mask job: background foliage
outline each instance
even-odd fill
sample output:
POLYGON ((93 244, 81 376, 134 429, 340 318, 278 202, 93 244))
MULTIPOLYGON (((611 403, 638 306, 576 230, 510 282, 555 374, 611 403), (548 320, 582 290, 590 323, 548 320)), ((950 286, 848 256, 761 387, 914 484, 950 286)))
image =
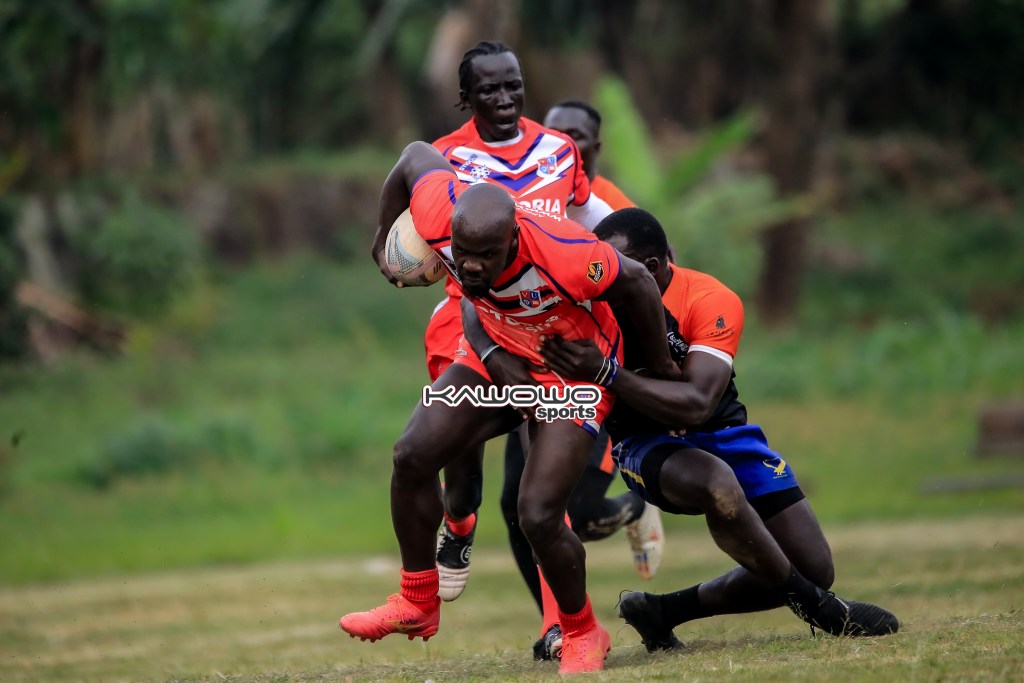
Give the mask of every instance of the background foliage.
MULTIPOLYGON (((467 115, 454 109, 457 59, 477 39, 499 36, 517 48, 527 79, 527 116, 540 119, 548 105, 571 96, 591 99, 604 113, 602 170, 663 221, 683 264, 713 273, 747 301, 748 323, 737 364, 741 395, 781 452, 790 453, 826 525, 863 519, 1021 512, 1020 460, 974 458, 977 410, 1024 393, 1024 299, 1021 124, 1024 6, 1019 2, 859 0, 783 3, 768 0, 423 2, 416 0, 173 0, 0 0, 0 542, 0 582, 16 584, 199 564, 394 551, 387 510, 388 453, 424 383, 420 337, 439 290, 390 290, 366 258, 380 184, 404 143, 441 134, 467 115), (780 325, 762 313, 766 276, 798 273, 798 292, 780 325), (801 254, 768 268, 774 230, 797 224, 801 254), (776 101, 785 84, 803 95, 799 108, 776 101), (804 25, 782 10, 814 6, 818 12, 804 25), (789 152, 771 147, 790 130, 801 132, 789 152)), ((480 544, 503 544, 496 504, 501 458, 490 457, 480 544)))

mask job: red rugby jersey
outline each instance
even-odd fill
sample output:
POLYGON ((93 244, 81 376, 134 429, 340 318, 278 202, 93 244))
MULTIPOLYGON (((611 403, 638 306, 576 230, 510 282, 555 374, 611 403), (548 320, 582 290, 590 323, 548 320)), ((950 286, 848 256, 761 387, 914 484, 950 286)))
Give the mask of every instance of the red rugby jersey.
MULTIPOLYGON (((536 350, 542 335, 560 335, 569 340, 592 338, 607 356, 619 356, 621 348, 618 325, 607 303, 591 300, 604 292, 618 275, 620 267, 617 251, 568 218, 517 205, 516 219, 520 227, 519 250, 512 264, 501 274, 488 294, 473 301, 484 327, 495 341, 512 352, 539 364, 543 360, 536 350)), ((418 232, 446 263, 452 276, 456 278, 451 247, 451 215, 457 198, 468 186, 446 170, 430 171, 415 181, 411 201, 412 216, 418 232)))

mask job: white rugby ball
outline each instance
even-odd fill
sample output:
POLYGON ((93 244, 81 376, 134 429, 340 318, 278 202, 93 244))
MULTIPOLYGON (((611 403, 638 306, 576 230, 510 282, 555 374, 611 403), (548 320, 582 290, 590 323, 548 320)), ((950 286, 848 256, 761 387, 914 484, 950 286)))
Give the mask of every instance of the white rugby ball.
POLYGON ((407 286, 427 286, 436 282, 444 276, 446 270, 442 261, 435 251, 425 242, 415 229, 410 210, 406 209, 395 221, 388 234, 385 246, 386 261, 389 269, 396 279, 407 286))

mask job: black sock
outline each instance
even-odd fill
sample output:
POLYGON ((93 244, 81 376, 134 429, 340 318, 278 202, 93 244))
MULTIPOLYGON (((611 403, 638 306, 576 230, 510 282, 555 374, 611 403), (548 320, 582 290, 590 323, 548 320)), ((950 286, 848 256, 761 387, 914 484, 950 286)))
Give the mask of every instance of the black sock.
POLYGON ((791 601, 803 606, 814 607, 818 605, 820 591, 814 584, 800 574, 792 565, 789 576, 780 588, 785 593, 787 600, 791 601))
POLYGON ((673 593, 653 597, 660 603, 660 611, 662 620, 666 626, 673 628, 682 623, 701 618, 711 616, 711 613, 700 604, 698 592, 699 584, 692 587, 673 593))

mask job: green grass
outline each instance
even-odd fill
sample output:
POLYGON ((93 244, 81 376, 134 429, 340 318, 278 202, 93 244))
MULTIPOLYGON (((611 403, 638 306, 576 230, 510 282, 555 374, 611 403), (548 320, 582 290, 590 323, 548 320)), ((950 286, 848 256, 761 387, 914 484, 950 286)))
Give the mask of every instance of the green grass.
MULTIPOLYGON (((393 636, 372 645, 348 638, 335 626, 339 615, 375 605, 398 586, 395 555, 221 567, 77 581, 0 590, 0 679, 7 681, 107 681, 112 680, 269 682, 274 681, 527 681, 556 679, 555 664, 531 661, 530 648, 541 621, 515 574, 507 549, 482 549, 474 554, 473 572, 467 592, 456 602, 444 605, 441 632, 427 643, 393 636)), ((963 519, 825 524, 837 565, 837 594, 885 605, 901 618, 900 634, 869 640, 810 637, 808 628, 786 610, 712 618, 684 624, 675 630, 689 647, 682 653, 647 655, 634 632, 616 617, 615 602, 623 588, 666 592, 689 586, 731 567, 728 559, 711 543, 700 519, 686 519, 668 534, 665 559, 657 578, 646 584, 635 577, 622 535, 588 545, 588 584, 597 616, 611 632, 613 644, 606 671, 587 680, 623 681, 1017 681, 1022 680, 1024 608, 1024 514, 963 519)), ((355 524, 338 530, 343 540, 355 524)))
MULTIPOLYGON (((425 382, 420 338, 431 308, 442 295, 439 288, 395 291, 368 266, 331 265, 308 256, 227 275, 186 299, 161 324, 135 328, 123 358, 108 360, 86 355, 70 356, 54 367, 0 367, 0 583, 15 584, 218 563, 394 552, 387 495, 392 447, 425 382)), ((776 449, 792 463, 818 514, 826 521, 991 514, 1024 510, 1024 498, 1018 488, 939 494, 928 491, 941 478, 1022 477, 1024 461, 975 458, 975 412, 982 403, 1024 392, 1024 328, 1010 325, 988 331, 984 353, 971 353, 981 341, 971 321, 951 318, 928 335, 895 327, 817 337, 766 332, 751 324, 737 360, 740 394, 776 449)), ((487 460, 485 503, 478 543, 495 549, 505 544, 497 503, 501 477, 500 444, 494 444, 487 460)))

